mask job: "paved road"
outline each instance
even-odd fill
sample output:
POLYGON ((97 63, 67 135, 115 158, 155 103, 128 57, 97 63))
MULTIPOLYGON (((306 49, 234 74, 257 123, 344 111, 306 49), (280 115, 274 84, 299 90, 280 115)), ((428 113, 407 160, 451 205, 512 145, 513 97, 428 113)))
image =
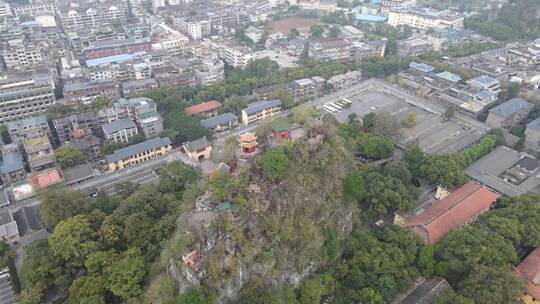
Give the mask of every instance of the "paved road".
MULTIPOLYGON (((436 115, 441 116, 446 112, 446 108, 442 105, 413 95, 395 85, 390 84, 381 79, 371 78, 351 87, 335 92, 307 102, 289 110, 285 111, 267 120, 272 120, 278 117, 287 116, 294 108, 304 108, 312 106, 319 107, 324 104, 345 98, 353 99, 356 97, 366 94, 367 92, 374 91, 393 95, 399 99, 417 107, 425 110, 436 115)), ((478 130, 482 133, 486 132, 490 130, 488 126, 472 117, 456 112, 455 119, 478 130)), ((243 125, 233 130, 219 134, 215 137, 220 143, 225 138, 229 136, 237 136, 246 132, 255 130, 254 129, 263 122, 259 122, 248 126, 243 125)))

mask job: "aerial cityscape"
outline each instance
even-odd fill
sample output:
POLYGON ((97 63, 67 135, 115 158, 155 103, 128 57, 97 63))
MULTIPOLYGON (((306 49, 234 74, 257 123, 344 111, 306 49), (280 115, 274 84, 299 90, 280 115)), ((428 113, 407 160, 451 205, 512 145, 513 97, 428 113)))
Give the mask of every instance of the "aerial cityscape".
POLYGON ((0 0, 0 304, 421 304, 540 304, 540 0, 0 0))

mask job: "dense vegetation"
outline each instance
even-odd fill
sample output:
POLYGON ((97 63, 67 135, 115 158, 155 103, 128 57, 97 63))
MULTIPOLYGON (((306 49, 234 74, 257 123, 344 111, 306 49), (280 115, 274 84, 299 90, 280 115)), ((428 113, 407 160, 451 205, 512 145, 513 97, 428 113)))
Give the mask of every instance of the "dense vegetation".
POLYGON ((199 179, 199 173, 185 164, 173 162, 164 168, 159 187, 149 186, 135 187, 126 183, 119 193, 109 197, 99 193, 94 203, 89 202, 81 193, 70 190, 62 190, 46 191, 42 193, 42 202, 40 210, 45 226, 52 232, 48 239, 34 242, 28 247, 21 271, 21 278, 24 288, 17 303, 41 303, 44 292, 57 289, 68 295, 69 303, 121 303, 133 301, 141 294, 149 273, 150 266, 166 242, 174 228, 174 223, 181 210, 180 200, 186 187, 199 179))
POLYGON ((470 28, 483 34, 494 38, 501 41, 506 41, 520 39, 537 39, 540 35, 540 25, 537 13, 540 8, 540 3, 536 0, 511 0, 500 9, 495 19, 491 21, 487 19, 487 15, 482 15, 478 17, 474 17, 466 20, 466 27, 470 28))

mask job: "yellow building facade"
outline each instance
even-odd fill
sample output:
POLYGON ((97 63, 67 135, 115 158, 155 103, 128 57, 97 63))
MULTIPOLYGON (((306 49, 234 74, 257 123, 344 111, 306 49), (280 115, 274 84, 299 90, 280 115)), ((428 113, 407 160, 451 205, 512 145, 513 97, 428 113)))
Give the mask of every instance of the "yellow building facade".
POLYGON ((113 154, 106 156, 109 171, 113 172, 127 167, 134 166, 149 160, 155 158, 168 154, 172 151, 172 147, 170 139, 166 137, 167 138, 156 138, 117 150, 113 154))

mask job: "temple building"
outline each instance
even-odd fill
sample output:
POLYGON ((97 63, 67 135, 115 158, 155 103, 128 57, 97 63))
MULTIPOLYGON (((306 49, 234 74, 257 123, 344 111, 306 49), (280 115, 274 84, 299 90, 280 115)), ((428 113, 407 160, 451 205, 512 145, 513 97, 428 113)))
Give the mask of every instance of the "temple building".
POLYGON ((239 136, 239 144, 244 154, 252 154, 256 151, 257 147, 257 137, 252 133, 247 132, 239 136))

